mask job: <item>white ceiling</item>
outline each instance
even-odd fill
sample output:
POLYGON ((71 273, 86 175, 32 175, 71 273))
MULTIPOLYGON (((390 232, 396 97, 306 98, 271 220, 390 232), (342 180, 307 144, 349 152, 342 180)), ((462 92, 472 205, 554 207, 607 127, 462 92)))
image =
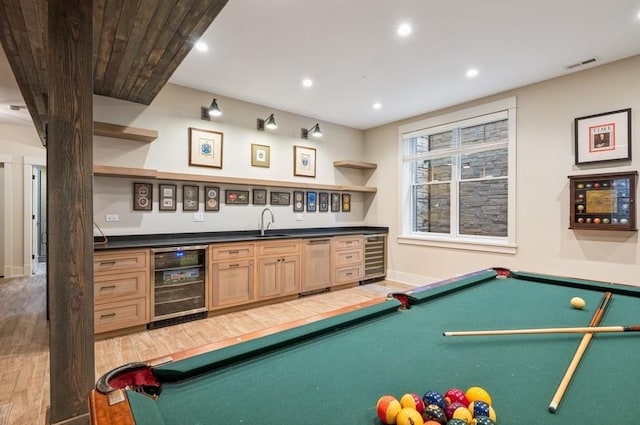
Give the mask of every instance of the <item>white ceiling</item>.
MULTIPOLYGON (((265 117, 271 108, 292 112, 319 120, 365 129, 532 83, 640 54, 640 0, 303 0, 230 0, 202 38, 210 45, 207 52, 191 51, 169 82, 259 104, 265 105, 265 117), (406 38, 399 37, 395 31, 401 22, 410 22, 414 31, 406 38), (596 63, 570 70, 566 67, 593 57, 599 58, 596 63), (480 74, 472 80, 464 74, 471 67, 477 68, 480 74), (310 88, 301 87, 301 79, 311 77, 315 84, 310 88), (372 108, 373 102, 383 103, 380 111, 372 108)), ((21 124, 31 124, 28 111, 10 111, 9 105, 24 105, 3 50, 0 54, 0 121, 21 124)))
POLYGON ((210 47, 206 53, 192 50, 169 82, 267 106, 265 116, 274 108, 356 128, 365 129, 463 102, 635 55, 640 54, 640 0, 268 0, 230 0, 203 37, 210 47), (406 38, 399 37, 395 31, 401 22, 410 22, 414 31, 406 38), (595 57, 599 58, 596 63, 569 70, 568 66, 595 57), (472 80, 466 77, 466 70, 476 67, 480 74, 472 80), (314 84, 310 89, 301 86, 304 77, 313 78, 314 84), (372 108, 373 102, 383 103, 380 111, 372 108))

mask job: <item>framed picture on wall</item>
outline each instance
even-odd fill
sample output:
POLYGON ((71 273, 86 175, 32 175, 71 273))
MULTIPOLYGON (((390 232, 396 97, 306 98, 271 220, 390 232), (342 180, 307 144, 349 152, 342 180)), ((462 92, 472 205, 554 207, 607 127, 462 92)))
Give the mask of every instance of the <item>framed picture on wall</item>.
POLYGON ((219 211, 219 204, 220 206, 219 197, 220 191, 219 187, 205 186, 204 190, 205 196, 205 211, 219 211))
POLYGON ((251 144, 251 166, 270 168, 270 146, 264 145, 255 144, 251 144))
POLYGON ((152 211, 152 199, 153 185, 149 183, 133 183, 133 211, 152 211))
POLYGON ((317 209, 317 193, 315 192, 306 192, 306 211, 309 212, 315 212, 317 209))
POLYGON ((342 212, 350 212, 351 210, 351 194, 342 194, 342 212))
POLYGON ((631 160, 631 108, 581 117, 575 119, 575 165, 605 161, 631 160))
POLYGON ((297 176, 314 177, 315 179, 316 173, 316 149, 314 148, 299 146, 294 146, 294 175, 297 176))
POLYGON ((173 184, 159 184, 159 210, 164 211, 176 211, 176 197, 177 185, 173 184))
POLYGON ((265 189, 253 189, 253 204, 256 205, 266 205, 267 201, 267 190, 265 189))
POLYGON ((282 206, 286 206, 290 205, 291 201, 290 200, 291 196, 290 192, 278 192, 272 191, 270 194, 270 204, 273 205, 282 206))
POLYGON ((222 163, 223 133, 219 132, 194 128, 189 128, 189 165, 217 168, 222 168, 222 163))
POLYGON ((183 211, 199 211, 199 186, 193 185, 183 185, 182 189, 183 201, 183 211))
POLYGON ((293 211, 296 212, 303 212, 304 210, 305 203, 304 192, 302 191, 294 191, 293 194, 293 211))
POLYGON ((249 204, 249 191, 237 190, 225 190, 225 204, 249 204))
POLYGON ((320 212, 327 212, 329 207, 329 193, 325 192, 319 192, 319 197, 318 201, 319 209, 320 212))
POLYGON ((340 212, 341 204, 341 198, 339 193, 331 193, 330 196, 330 200, 331 212, 340 212))

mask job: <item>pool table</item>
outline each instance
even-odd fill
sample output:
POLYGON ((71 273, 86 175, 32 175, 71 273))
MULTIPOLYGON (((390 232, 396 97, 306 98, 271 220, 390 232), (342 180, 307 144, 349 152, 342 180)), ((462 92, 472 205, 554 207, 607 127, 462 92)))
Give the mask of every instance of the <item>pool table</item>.
POLYGON ((587 326, 606 291, 614 294, 600 325, 624 325, 640 323, 640 287, 583 280, 495 268, 471 273, 391 296, 285 329, 221 348, 200 350, 198 354, 174 355, 149 363, 126 366, 103 376, 89 398, 93 425, 300 424, 380 424, 375 408, 378 398, 386 393, 399 397, 410 391, 421 395, 430 389, 443 393, 450 388, 483 387, 491 394, 498 424, 636 424, 640 415, 640 372, 637 362, 640 357, 640 336, 636 333, 595 333, 555 414, 547 408, 581 340, 583 334, 561 334, 454 337, 444 337, 442 331, 587 326), (584 310, 571 308, 570 299, 576 295, 587 301, 584 310), (121 387, 128 385, 156 395, 152 396, 121 387))

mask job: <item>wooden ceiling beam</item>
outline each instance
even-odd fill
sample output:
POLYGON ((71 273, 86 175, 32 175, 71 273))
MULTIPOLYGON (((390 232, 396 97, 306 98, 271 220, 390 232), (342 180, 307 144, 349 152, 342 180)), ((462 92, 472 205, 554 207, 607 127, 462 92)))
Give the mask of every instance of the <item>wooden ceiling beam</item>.
MULTIPOLYGON (((147 105, 151 103, 195 44, 229 0, 94 0, 93 29, 94 48, 92 53, 93 75, 93 93, 147 105)), ((47 48, 47 0, 0 0, 0 38, 18 85, 41 139, 45 143, 44 126, 48 118, 48 84, 46 64, 47 48)))

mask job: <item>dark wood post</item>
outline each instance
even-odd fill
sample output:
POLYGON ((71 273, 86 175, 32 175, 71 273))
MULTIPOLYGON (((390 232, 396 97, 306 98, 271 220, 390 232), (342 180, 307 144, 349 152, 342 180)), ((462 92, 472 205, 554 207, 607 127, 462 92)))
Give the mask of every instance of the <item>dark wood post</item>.
POLYGON ((87 396, 94 383, 93 252, 92 165, 93 161, 92 134, 93 117, 92 110, 93 77, 92 66, 92 32, 93 0, 48 0, 48 135, 47 140, 48 212, 48 279, 50 314, 50 422, 73 425, 89 423, 87 396))

